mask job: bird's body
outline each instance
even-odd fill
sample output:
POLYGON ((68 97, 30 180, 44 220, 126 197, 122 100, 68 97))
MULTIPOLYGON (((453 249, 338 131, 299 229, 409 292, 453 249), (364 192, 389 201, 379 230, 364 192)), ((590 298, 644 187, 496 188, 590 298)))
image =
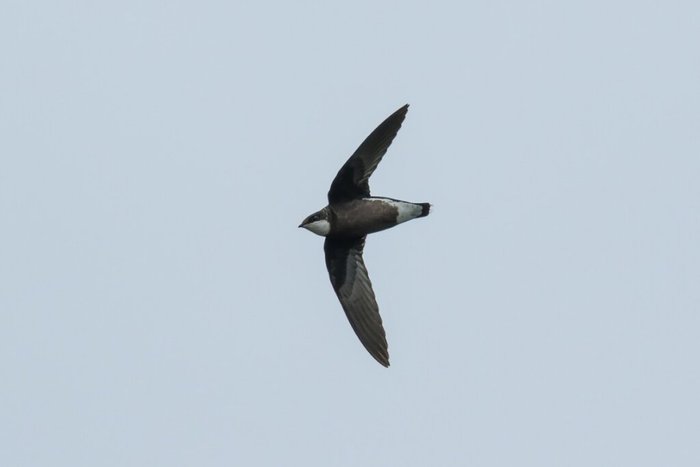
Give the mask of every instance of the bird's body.
POLYGON ((333 205, 329 205, 331 229, 329 235, 337 237, 358 237, 388 229, 406 221, 422 216, 425 211, 430 209, 424 204, 420 204, 380 197, 368 197, 355 199, 333 205))
POLYGON ((352 327, 367 350, 382 365, 389 366, 388 347, 377 304, 362 256, 366 236, 392 227, 415 218, 428 216, 430 209, 429 203, 414 203, 383 197, 370 196, 368 180, 388 148, 402 124, 408 108, 407 104, 390 116, 372 132, 343 166, 332 183, 328 196, 329 204, 319 211, 307 217, 300 226, 326 238, 324 246, 327 267, 331 282, 352 327))

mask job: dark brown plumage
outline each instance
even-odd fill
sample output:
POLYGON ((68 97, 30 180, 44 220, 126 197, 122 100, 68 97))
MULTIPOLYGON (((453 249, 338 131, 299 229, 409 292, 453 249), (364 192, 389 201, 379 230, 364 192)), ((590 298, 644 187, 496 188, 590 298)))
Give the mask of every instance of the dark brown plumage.
POLYGON ((324 244, 326 263, 330 279, 337 296, 354 331, 366 349, 378 362, 387 367, 389 366, 388 346, 373 289, 362 256, 365 240, 365 236, 345 239, 341 238, 327 237, 324 244))
POLYGON ((328 195, 329 204, 361 197, 370 197, 370 192, 368 180, 385 154, 399 130, 405 118, 409 105, 406 104, 391 115, 378 126, 363 142, 340 169, 332 183, 328 195))
POLYGON ((388 347, 381 317, 372 287, 362 255, 367 234, 377 232, 414 218, 427 216, 430 211, 429 203, 412 203, 394 199, 371 196, 368 181, 392 142, 404 120, 408 109, 407 104, 392 114, 370 134, 341 168, 332 183, 328 195, 329 204, 321 210, 307 217, 300 226, 326 237, 324 248, 326 263, 332 286, 353 329, 366 350, 382 365, 389 367, 388 347))

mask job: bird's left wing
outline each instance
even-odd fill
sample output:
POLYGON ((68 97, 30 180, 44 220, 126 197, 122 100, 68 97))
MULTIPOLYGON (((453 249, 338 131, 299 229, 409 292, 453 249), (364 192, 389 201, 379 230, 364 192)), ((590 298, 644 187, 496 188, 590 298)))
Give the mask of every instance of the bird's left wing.
POLYGON ((387 118, 369 135, 340 169, 332 183, 327 196, 330 203, 339 202, 359 197, 368 197, 370 193, 368 180, 385 154, 402 125, 408 110, 408 103, 387 118))

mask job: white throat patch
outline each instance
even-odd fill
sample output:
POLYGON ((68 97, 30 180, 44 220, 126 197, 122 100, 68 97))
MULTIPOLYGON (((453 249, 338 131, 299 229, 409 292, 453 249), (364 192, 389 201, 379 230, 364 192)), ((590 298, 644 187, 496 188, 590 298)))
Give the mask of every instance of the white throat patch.
POLYGON ((326 220, 322 219, 305 225, 302 227, 318 235, 326 237, 330 232, 330 223, 326 220))

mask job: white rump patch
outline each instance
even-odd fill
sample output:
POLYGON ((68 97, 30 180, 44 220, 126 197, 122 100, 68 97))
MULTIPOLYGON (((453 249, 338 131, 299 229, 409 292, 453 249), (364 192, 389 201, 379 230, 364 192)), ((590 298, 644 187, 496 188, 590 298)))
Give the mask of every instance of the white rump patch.
POLYGON ((326 220, 322 219, 302 226, 304 228, 318 235, 323 236, 327 236, 330 231, 330 223, 326 220))
POLYGON ((382 202, 388 205, 396 208, 398 212, 397 217, 397 223, 402 223, 421 216, 423 207, 418 204, 390 199, 384 198, 364 198, 368 201, 373 201, 382 202))

